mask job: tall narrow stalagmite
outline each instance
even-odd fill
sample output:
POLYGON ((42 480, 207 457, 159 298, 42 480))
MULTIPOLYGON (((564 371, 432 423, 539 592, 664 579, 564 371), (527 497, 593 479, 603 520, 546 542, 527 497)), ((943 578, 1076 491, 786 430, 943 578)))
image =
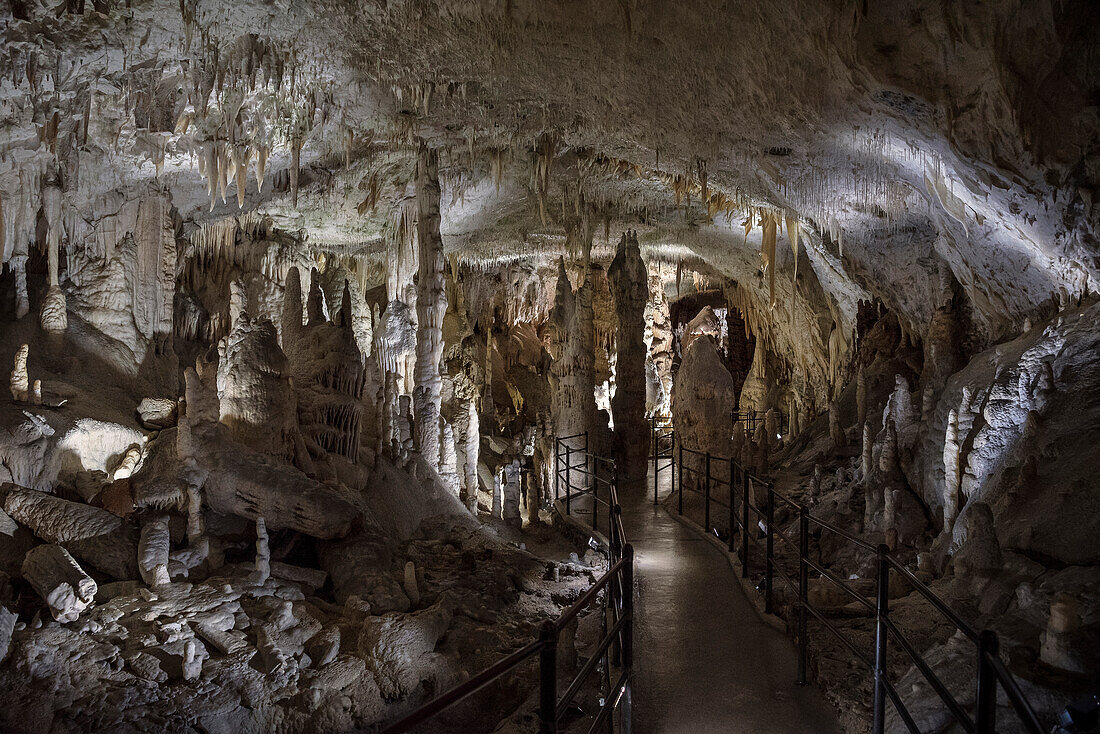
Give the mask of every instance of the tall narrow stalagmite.
POLYGON ((284 296, 281 323, 281 343, 284 353, 290 355, 294 352, 298 336, 302 328, 302 317, 303 309, 301 279, 300 272, 297 267, 292 267, 288 270, 284 292, 284 296))
POLYGON ((29 402, 30 396, 30 386, 27 365, 29 346, 24 343, 16 352, 13 369, 10 378, 10 388, 13 401, 18 402, 29 402))
POLYGON ((47 293, 43 299, 40 320, 41 326, 46 332, 61 333, 67 329, 67 315, 66 298, 59 284, 59 252, 61 233, 61 189, 59 180, 53 178, 44 185, 42 193, 42 207, 47 226, 48 270, 49 280, 47 293))
POLYGON ((621 488, 627 491, 640 490, 644 485, 647 472, 648 437, 649 433, 645 417, 645 374, 644 311, 649 298, 647 269, 640 255, 636 233, 628 232, 623 234, 608 272, 612 295, 618 319, 616 375, 616 388, 612 403, 615 431, 617 468, 621 488))
POLYGON ((557 286, 554 305, 549 318, 550 336, 550 352, 552 363, 549 377, 552 392, 551 405, 554 429, 558 436, 571 435, 574 420, 571 409, 573 380, 571 357, 569 346, 576 307, 576 299, 566 271, 564 259, 559 258, 557 286))
POLYGON ((440 369, 443 346, 442 326, 447 307, 445 287, 443 246, 440 230, 438 163, 437 153, 421 142, 417 167, 417 235, 420 249, 417 288, 417 336, 414 397, 418 447, 425 459, 439 469, 440 416, 442 383, 440 369))

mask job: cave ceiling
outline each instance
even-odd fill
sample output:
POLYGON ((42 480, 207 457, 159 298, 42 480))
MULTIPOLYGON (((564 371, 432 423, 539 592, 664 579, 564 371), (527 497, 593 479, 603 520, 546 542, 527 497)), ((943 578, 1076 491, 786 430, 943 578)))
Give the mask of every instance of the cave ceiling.
POLYGON ((761 220, 780 219, 779 272, 794 273, 788 222, 800 222, 801 245, 838 321, 850 329, 857 300, 875 296, 897 311, 912 332, 922 332, 950 276, 966 291, 978 333, 993 341, 1060 300, 1073 300, 1097 289, 1098 99, 1100 14, 1092 3, 776 2, 537 1, 209 2, 73 2, 50 8, 26 0, 13 3, 0 61, 3 153, 0 167, 7 260, 34 206, 34 177, 61 176, 70 248, 142 187, 167 187, 186 231, 244 212, 265 216, 313 249, 381 261, 413 186, 418 139, 441 151, 442 229, 448 253, 474 262, 553 256, 577 247, 565 234, 582 213, 594 233, 597 257, 607 255, 622 230, 636 229, 647 258, 698 258, 740 282, 760 281, 761 220))

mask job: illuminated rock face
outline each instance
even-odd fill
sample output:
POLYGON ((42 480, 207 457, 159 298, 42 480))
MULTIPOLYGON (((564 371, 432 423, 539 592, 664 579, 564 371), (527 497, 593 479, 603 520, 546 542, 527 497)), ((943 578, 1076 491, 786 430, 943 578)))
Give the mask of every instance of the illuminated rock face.
POLYGON ((678 440, 686 448, 720 457, 727 457, 733 454, 734 421, 731 408, 734 404, 735 390, 732 378, 722 363, 711 336, 701 336, 692 340, 675 375, 672 396, 672 417, 678 440))

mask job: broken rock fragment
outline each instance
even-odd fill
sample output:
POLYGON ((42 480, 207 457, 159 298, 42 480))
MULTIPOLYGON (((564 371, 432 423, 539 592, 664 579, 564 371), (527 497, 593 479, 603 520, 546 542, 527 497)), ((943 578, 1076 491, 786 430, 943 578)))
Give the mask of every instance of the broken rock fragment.
POLYGON ((73 557, 61 545, 45 544, 34 548, 26 554, 22 567, 22 573, 25 578, 46 602, 54 619, 63 623, 75 621, 84 610, 93 603, 97 590, 97 583, 86 574, 73 557))

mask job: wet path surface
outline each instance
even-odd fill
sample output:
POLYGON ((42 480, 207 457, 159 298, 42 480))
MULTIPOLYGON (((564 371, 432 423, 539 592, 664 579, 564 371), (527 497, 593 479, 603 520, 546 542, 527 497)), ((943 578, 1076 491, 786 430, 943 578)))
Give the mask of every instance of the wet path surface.
POLYGON ((632 731, 636 734, 699 733, 812 733, 837 734, 840 730, 833 710, 816 688, 796 685, 796 647, 786 636, 761 622, 724 556, 709 543, 652 502, 652 492, 648 497, 620 498, 627 537, 635 547, 637 583, 632 731))

